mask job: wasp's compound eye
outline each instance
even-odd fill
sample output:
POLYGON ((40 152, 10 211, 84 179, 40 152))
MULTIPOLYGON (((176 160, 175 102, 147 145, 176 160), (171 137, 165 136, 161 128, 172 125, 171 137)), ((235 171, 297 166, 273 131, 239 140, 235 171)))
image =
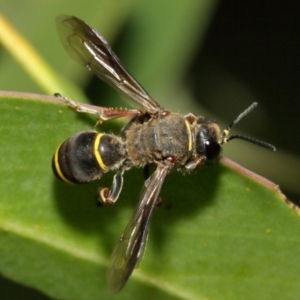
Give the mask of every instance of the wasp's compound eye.
POLYGON ((212 139, 211 140, 207 140, 205 141, 206 159, 208 160, 212 160, 216 159, 219 155, 221 151, 221 147, 219 143, 216 141, 212 139))

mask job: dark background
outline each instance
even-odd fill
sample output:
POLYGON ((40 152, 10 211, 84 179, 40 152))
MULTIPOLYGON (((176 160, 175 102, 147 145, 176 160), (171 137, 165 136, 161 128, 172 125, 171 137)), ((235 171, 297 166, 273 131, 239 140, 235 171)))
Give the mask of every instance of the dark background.
MULTIPOLYGON (((214 65, 222 68, 228 77, 233 76, 243 83, 245 87, 252 90, 258 97, 259 105, 262 105, 267 118, 266 130, 259 130, 259 138, 274 144, 277 148, 277 153, 285 153, 290 156, 299 159, 300 149, 299 141, 300 125, 299 117, 300 99, 300 40, 299 36, 300 28, 299 14, 300 10, 300 3, 296 1, 237 1, 221 1, 209 29, 203 45, 191 66, 191 72, 188 76, 197 99, 201 99, 202 103, 212 111, 226 119, 232 107, 236 107, 235 103, 241 101, 225 93, 221 97, 214 100, 206 95, 211 93, 211 81, 217 83, 220 79, 220 75, 215 73, 214 65)), ((283 182, 299 182, 298 172, 300 164, 294 164, 288 159, 283 162, 278 162, 273 158, 272 168, 269 177, 281 186, 283 190, 293 202, 300 203, 299 190, 293 188, 283 182), (275 176, 279 176, 282 172, 282 181, 275 180, 275 176)), ((247 129, 247 134, 257 137, 255 125, 250 119, 256 116, 249 116, 248 121, 242 122, 238 127, 247 129)), ((250 149, 248 154, 252 156, 250 149)), ((265 157, 269 156, 265 153, 265 157)))
MULTIPOLYGON (((300 41, 299 37, 300 25, 299 17, 300 5, 298 1, 239 1, 221 1, 219 5, 212 23, 209 29, 203 46, 191 67, 193 78, 197 78, 197 71, 205 66, 207 61, 216 61, 225 69, 257 92, 261 97, 267 112, 270 117, 269 122, 272 129, 265 138, 270 141, 277 141, 280 136, 278 147, 299 156, 299 140, 300 124, 299 120, 300 90, 299 80, 300 76, 300 41)), ((210 102, 206 102, 206 98, 201 95, 194 84, 195 95, 211 109, 219 110, 218 113, 226 112, 226 107, 228 103, 224 103, 224 108, 210 102)), ((237 102, 236 98, 227 101, 237 102)), ((209 76, 214 76, 208 71, 209 76)))

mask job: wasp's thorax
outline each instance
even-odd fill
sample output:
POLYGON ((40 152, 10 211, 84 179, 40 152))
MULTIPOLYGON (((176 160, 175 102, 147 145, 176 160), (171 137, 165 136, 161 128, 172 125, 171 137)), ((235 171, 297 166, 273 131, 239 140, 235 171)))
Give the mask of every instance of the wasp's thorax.
POLYGON ((159 116, 141 124, 133 122, 131 126, 125 132, 128 157, 134 166, 145 166, 146 164, 163 162, 166 158, 173 158, 176 167, 182 167, 189 158, 192 148, 191 126, 188 121, 186 121, 184 117, 178 114, 171 113, 161 114, 159 116))

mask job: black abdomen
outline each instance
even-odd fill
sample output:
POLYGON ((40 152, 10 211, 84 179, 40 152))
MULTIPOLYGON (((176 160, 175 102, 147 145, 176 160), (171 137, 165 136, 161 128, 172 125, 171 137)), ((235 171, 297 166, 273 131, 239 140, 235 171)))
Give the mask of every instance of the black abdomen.
POLYGON ((121 161, 124 155, 124 148, 122 142, 116 137, 111 135, 98 133, 93 131, 85 131, 87 132, 82 132, 75 135, 60 145, 53 157, 52 166, 54 172, 57 177, 62 180, 69 183, 87 183, 99 179, 102 175, 121 161))

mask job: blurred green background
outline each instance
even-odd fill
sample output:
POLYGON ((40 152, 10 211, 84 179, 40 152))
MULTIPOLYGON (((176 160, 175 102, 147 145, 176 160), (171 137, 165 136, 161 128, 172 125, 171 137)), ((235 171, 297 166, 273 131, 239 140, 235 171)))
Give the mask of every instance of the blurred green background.
MULTIPOLYGON (((129 71, 133 74, 154 99, 170 110, 183 113, 192 112, 197 115, 203 115, 215 118, 222 127, 227 126, 232 119, 254 101, 260 102, 258 108, 234 129, 234 133, 242 133, 274 144, 277 149, 276 154, 237 139, 224 148, 224 155, 257 173, 262 175, 275 182, 292 201, 300 204, 300 187, 298 183, 300 176, 299 143, 300 121, 298 115, 300 96, 300 86, 298 82, 300 70, 300 43, 299 36, 300 22, 299 18, 300 6, 298 1, 283 2, 276 0, 271 2, 253 1, 193 1, 158 1, 84 0, 43 1, 35 0, 20 1, 12 0, 0 0, 0 11, 30 43, 56 73, 62 78, 66 78, 83 89, 91 102, 103 106, 125 106, 117 94, 79 65, 69 58, 58 39, 54 22, 54 17, 62 13, 78 16, 104 35, 129 71)), ((66 91, 44 89, 20 66, 6 49, 0 45, 0 90, 19 91, 48 94, 66 91)), ((20 289, 24 299, 48 299, 30 290, 18 286, 3 279, 0 288, 13 299, 13 293, 20 289)))

